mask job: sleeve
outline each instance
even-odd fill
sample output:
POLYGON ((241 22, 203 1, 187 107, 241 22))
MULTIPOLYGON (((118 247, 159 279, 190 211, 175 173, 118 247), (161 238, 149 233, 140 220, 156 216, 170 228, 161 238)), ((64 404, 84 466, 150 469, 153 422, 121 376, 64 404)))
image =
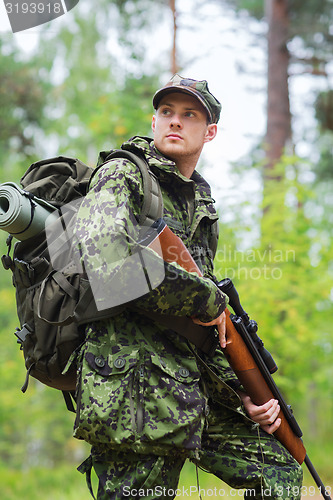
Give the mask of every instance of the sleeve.
POLYGON ((200 277, 195 273, 189 273, 175 263, 166 263, 152 250, 140 244, 142 229, 137 222, 144 196, 140 172, 137 166, 125 159, 117 159, 110 162, 101 168, 94 177, 91 187, 78 210, 74 235, 76 242, 76 250, 80 263, 90 282, 97 308, 100 310, 125 304, 134 301, 135 307, 164 314, 183 316, 195 316, 203 322, 208 322, 219 316, 226 307, 226 297, 209 278, 200 277))

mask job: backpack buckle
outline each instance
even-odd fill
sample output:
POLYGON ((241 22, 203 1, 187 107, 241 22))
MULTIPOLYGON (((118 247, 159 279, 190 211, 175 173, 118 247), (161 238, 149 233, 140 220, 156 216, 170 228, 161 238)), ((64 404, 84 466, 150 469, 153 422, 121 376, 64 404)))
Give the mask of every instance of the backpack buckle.
POLYGON ((1 259, 2 263, 3 266, 5 270, 8 270, 12 268, 13 262, 10 256, 8 255, 2 255, 1 259))
POLYGON ((13 261, 9 254, 10 254, 13 236, 11 234, 7 237, 6 242, 6 244, 8 248, 8 251, 6 255, 3 255, 1 259, 2 261, 3 266, 5 270, 12 269, 13 269, 13 261))
POLYGON ((24 261, 16 258, 14 258, 14 263, 15 267, 17 270, 18 275, 19 276, 15 275, 16 279, 18 276, 21 282, 22 282, 23 286, 28 287, 32 286, 34 283, 35 272, 34 268, 30 265, 30 263, 24 261))
POLYGON ((22 328, 21 330, 17 327, 15 332, 14 333, 18 340, 16 341, 22 346, 27 336, 28 335, 32 333, 33 331, 30 326, 26 323, 25 323, 22 328))

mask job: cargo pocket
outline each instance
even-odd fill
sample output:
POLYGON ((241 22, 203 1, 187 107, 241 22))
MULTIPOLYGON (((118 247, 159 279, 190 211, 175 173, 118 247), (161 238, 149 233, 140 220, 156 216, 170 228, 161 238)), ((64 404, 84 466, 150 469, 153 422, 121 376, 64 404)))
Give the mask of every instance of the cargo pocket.
POLYGON ((79 392, 77 416, 74 429, 74 436, 95 445, 107 444, 109 446, 134 442, 137 436, 137 398, 135 392, 136 381, 138 376, 139 355, 137 350, 113 348, 117 352, 112 352, 109 346, 88 343, 83 354, 79 392))
POLYGON ((206 406, 206 399, 202 393, 199 386, 200 374, 193 358, 182 358, 179 364, 175 358, 168 359, 154 354, 151 357, 151 370, 147 387, 145 391, 144 432, 149 439, 161 444, 163 443, 182 448, 193 449, 198 446, 203 425, 206 406))

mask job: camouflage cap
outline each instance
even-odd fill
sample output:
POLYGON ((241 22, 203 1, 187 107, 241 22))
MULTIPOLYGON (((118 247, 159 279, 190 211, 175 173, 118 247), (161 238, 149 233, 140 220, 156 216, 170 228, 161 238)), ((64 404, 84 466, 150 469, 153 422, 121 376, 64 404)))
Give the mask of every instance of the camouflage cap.
POLYGON ((210 92, 208 88, 208 84, 206 80, 199 81, 188 78, 184 78, 177 74, 175 74, 167 84, 156 92, 153 98, 153 103, 154 109, 157 109, 162 98, 167 94, 173 92, 182 92, 193 96, 197 98, 207 111, 210 123, 217 123, 220 117, 221 109, 221 104, 210 92))

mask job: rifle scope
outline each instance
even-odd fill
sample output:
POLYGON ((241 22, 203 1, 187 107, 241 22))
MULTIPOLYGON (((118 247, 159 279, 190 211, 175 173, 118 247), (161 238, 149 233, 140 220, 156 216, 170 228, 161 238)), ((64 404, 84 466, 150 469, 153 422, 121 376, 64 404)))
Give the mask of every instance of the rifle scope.
POLYGON ((272 356, 269 352, 264 346, 263 342, 257 334, 258 326, 254 320, 250 320, 248 315, 241 305, 238 293, 231 279, 227 278, 218 283, 219 289, 226 294, 229 298, 229 303, 237 317, 240 317, 249 333, 270 373, 272 374, 276 372, 278 368, 272 356))

